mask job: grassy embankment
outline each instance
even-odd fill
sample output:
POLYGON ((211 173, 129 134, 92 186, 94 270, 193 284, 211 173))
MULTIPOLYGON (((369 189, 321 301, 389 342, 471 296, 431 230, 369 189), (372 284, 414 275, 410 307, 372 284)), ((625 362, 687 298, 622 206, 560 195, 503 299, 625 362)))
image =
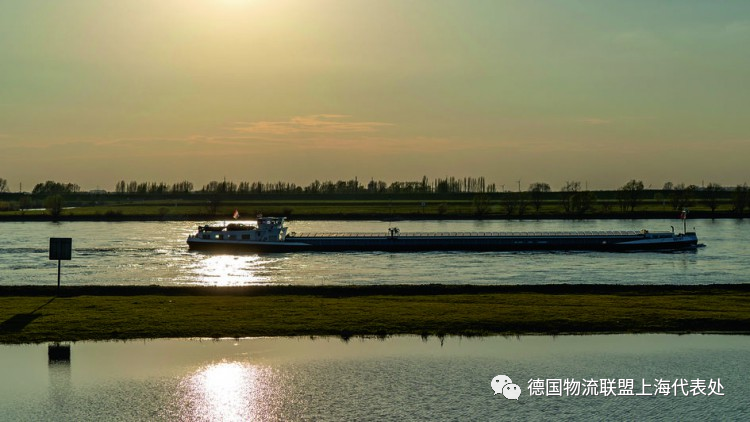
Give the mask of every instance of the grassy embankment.
POLYGON ((401 334, 431 335, 556 334, 674 332, 679 333, 750 332, 750 284, 710 286, 584 286, 414 286, 191 288, 163 287, 65 287, 57 298, 53 287, 0 287, 0 343, 186 337, 237 337, 260 336, 333 335, 345 338, 353 336, 383 336, 401 334))
MULTIPOLYGON (((88 201, 66 202, 66 206, 75 207, 62 210, 59 220, 101 220, 105 221, 134 220, 209 220, 229 218, 235 209, 239 210, 242 218, 253 218, 256 214, 288 216, 297 219, 441 219, 464 218, 509 219, 587 218, 677 218, 680 213, 662 201, 644 200, 633 212, 621 211, 616 202, 600 200, 592 209, 582 214, 566 212, 558 200, 545 200, 538 212, 529 204, 521 213, 517 206, 509 210, 502 199, 491 200, 487 209, 479 213, 472 197, 440 199, 422 199, 405 196, 394 199, 325 199, 321 198, 281 199, 224 199, 214 210, 209 210, 206 199, 141 199, 131 200, 112 198, 94 203, 88 201)), ((722 203, 713 213, 706 205, 696 204, 691 207, 691 218, 715 218, 738 217, 729 203, 722 203)), ((43 220, 53 219, 48 212, 39 209, 24 211, 0 211, 0 221, 43 220)))

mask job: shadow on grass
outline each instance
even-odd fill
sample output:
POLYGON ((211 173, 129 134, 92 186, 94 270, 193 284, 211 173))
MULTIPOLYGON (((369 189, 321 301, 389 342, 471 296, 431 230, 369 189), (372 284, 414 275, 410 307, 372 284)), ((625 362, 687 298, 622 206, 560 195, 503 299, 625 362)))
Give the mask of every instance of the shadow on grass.
POLYGON ((55 298, 53 297, 44 304, 33 310, 32 312, 28 313, 17 314, 8 319, 0 324, 0 333, 17 333, 21 331, 35 320, 44 314, 36 313, 51 303, 55 298))

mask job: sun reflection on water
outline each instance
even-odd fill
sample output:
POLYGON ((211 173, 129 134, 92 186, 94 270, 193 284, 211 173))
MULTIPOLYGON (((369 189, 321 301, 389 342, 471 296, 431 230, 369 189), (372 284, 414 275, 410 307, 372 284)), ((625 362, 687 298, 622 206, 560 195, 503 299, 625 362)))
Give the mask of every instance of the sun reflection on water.
POLYGON ((186 420, 231 421, 238 421, 261 420, 268 416, 273 400, 269 400, 272 387, 270 369, 241 362, 222 361, 222 362, 207 365, 199 369, 191 376, 183 381, 183 385, 185 393, 184 398, 182 418, 186 420))
POLYGON ((273 265, 275 260, 256 255, 199 255, 197 260, 193 265, 192 271, 194 280, 206 285, 219 286, 233 286, 259 284, 265 284, 274 281, 269 267, 273 265))

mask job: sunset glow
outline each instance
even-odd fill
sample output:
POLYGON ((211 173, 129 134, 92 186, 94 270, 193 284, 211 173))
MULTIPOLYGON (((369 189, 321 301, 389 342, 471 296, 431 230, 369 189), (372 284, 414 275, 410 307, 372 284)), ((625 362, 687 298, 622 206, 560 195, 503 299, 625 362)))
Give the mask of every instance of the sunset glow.
POLYGON ((468 2, 311 0, 131 0, 68 0, 53 2, 5 1, 0 6, 0 174, 14 189, 49 180, 73 182, 85 189, 112 189, 118 180, 166 181, 191 180, 197 186, 219 179, 285 181, 304 185, 316 179, 417 180, 422 177, 483 176, 498 186, 545 181, 557 189, 567 180, 585 180, 592 189, 616 188, 634 177, 658 188, 665 182, 740 184, 748 181, 750 56, 745 53, 750 40, 749 2, 586 1, 545 3, 521 1, 468 2))

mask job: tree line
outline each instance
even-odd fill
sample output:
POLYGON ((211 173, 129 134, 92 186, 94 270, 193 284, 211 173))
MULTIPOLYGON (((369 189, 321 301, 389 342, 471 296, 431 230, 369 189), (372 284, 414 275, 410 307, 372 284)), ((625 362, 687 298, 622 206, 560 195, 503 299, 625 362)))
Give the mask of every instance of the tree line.
POLYGON ((324 181, 316 180, 303 187, 294 183, 280 181, 276 182, 267 182, 259 181, 251 182, 245 181, 237 183, 232 181, 212 181, 202 186, 200 190, 195 190, 193 183, 187 181, 171 184, 163 182, 141 182, 133 181, 127 182, 123 180, 116 183, 114 193, 119 194, 137 194, 142 195, 155 194, 159 195, 170 194, 200 193, 217 194, 346 194, 369 193, 409 194, 420 193, 496 193, 496 184, 487 183, 484 177, 470 177, 458 178, 454 177, 438 178, 431 181, 425 175, 420 181, 395 181, 390 183, 380 180, 373 179, 366 183, 362 183, 356 178, 348 180, 324 181))
MULTIPOLYGON (((135 194, 144 198, 178 194, 205 197, 209 214, 215 214, 221 202, 243 194, 302 194, 326 195, 331 194, 359 194, 351 199, 362 198, 372 192, 374 200, 381 194, 401 194, 406 199, 411 193, 415 199, 426 200, 425 194, 443 198, 440 194, 469 194, 463 198, 472 200, 474 214, 480 218, 491 215, 503 215, 509 218, 523 218, 551 213, 574 218, 582 218, 599 213, 610 214, 618 208, 622 214, 634 214, 643 211, 653 211, 657 208, 679 210, 699 206, 710 209, 712 215, 720 206, 741 218, 750 207, 750 189, 746 183, 729 189, 713 182, 703 186, 666 183, 662 189, 645 189, 643 181, 632 179, 616 190, 594 191, 583 189, 580 181, 567 181, 555 192, 547 182, 531 183, 526 190, 496 192, 493 185, 485 185, 482 178, 443 178, 430 182, 426 177, 417 182, 394 182, 390 184, 374 180, 362 185, 357 179, 333 182, 315 182, 303 187, 283 182, 278 183, 213 181, 196 190, 189 181, 170 184, 143 182, 118 182, 113 197, 135 194)), ((59 218, 65 201, 80 204, 98 197, 90 193, 82 192, 77 184, 48 181, 36 185, 31 194, 9 194, 5 179, 0 178, 0 211, 14 211, 43 206, 53 218, 59 218)), ((449 212, 448 202, 438 203, 435 210, 439 216, 449 212)))
MULTIPOLYGON (((495 183, 487 183, 484 177, 448 177, 431 180, 424 176, 419 181, 395 181, 390 183, 372 179, 364 184, 356 178, 350 180, 322 181, 316 180, 304 186, 288 182, 256 182, 211 181, 197 190, 192 182, 186 180, 176 183, 156 182, 120 181, 116 183, 114 193, 140 195, 199 194, 406 194, 459 194, 463 193, 478 194, 511 193, 507 191, 498 192, 495 183)), ((728 188, 712 182, 704 186, 677 184, 666 182, 661 190, 648 189, 657 192, 654 199, 671 203, 675 209, 686 206, 696 197, 706 200, 708 206, 714 210, 720 198, 726 198, 730 193, 742 200, 749 187, 745 184, 728 188)), ((564 208, 569 211, 585 209, 588 203, 596 199, 592 192, 582 189, 581 181, 566 181, 556 193, 564 198, 564 208)), ((616 189, 616 199, 622 211, 633 211, 645 198, 646 190, 642 181, 633 179, 616 189)), ((30 194, 36 196, 61 195, 82 193, 80 186, 74 183, 62 183, 49 180, 35 185, 30 194)), ((553 193, 551 186, 544 182, 534 182, 523 192, 519 189, 518 193, 526 193, 524 197, 536 208, 553 193)), ((0 193, 10 192, 7 180, 0 177, 0 193)))
POLYGON ((143 182, 131 181, 127 183, 123 180, 116 183, 115 190, 115 194, 136 194, 143 195, 154 194, 158 195, 191 193, 193 190, 193 183, 188 181, 184 181, 176 183, 170 184, 163 182, 143 182))
MULTIPOLYGON (((192 182, 185 180, 178 183, 125 181, 116 182, 114 193, 121 195, 164 195, 205 194, 214 195, 313 194, 317 195, 342 194, 471 194, 477 196, 474 201, 478 214, 486 213, 493 207, 490 198, 502 198, 501 206, 509 214, 523 215, 531 207, 538 213, 545 204, 557 203, 567 215, 584 215, 590 212, 597 206, 608 213, 614 205, 622 212, 633 212, 646 201, 657 202, 677 210, 687 208, 698 203, 706 206, 713 212, 723 203, 730 202, 733 210, 742 213, 750 206, 750 190, 746 183, 730 189, 713 182, 703 186, 667 183, 660 189, 645 189, 644 184, 641 180, 632 179, 614 191, 591 191, 583 189, 581 181, 566 181, 555 193, 547 182, 534 182, 524 191, 512 192, 497 192, 495 183, 487 183, 484 177, 448 177, 431 180, 424 175, 421 180, 387 182, 373 179, 363 184, 357 179, 330 181, 314 181, 303 187, 289 182, 255 182, 211 181, 197 190, 192 182)), ((31 196, 42 197, 62 196, 81 193, 80 185, 72 183, 62 183, 49 180, 34 186, 31 196)), ((0 193, 9 193, 7 179, 0 178, 0 193)))
MULTIPOLYGON (((594 192, 582 189, 580 181, 567 181, 558 192, 553 192, 549 184, 541 182, 532 183, 526 192, 508 193, 499 201, 507 216, 514 215, 523 216, 527 214, 527 208, 532 207, 538 215, 544 205, 557 204, 567 216, 583 216, 594 211, 597 206, 606 213, 612 212, 612 205, 617 205, 622 213, 633 213, 647 201, 658 203, 675 210, 683 210, 699 204, 708 207, 713 214, 721 203, 729 203, 733 212, 742 215, 746 209, 750 207, 750 189, 747 184, 739 185, 733 188, 726 188, 713 182, 703 187, 667 182, 661 190, 646 190, 642 181, 633 179, 617 189, 612 198, 611 191, 594 192)), ((485 214, 490 208, 490 201, 486 198, 475 198, 474 203, 477 214, 485 214)))

